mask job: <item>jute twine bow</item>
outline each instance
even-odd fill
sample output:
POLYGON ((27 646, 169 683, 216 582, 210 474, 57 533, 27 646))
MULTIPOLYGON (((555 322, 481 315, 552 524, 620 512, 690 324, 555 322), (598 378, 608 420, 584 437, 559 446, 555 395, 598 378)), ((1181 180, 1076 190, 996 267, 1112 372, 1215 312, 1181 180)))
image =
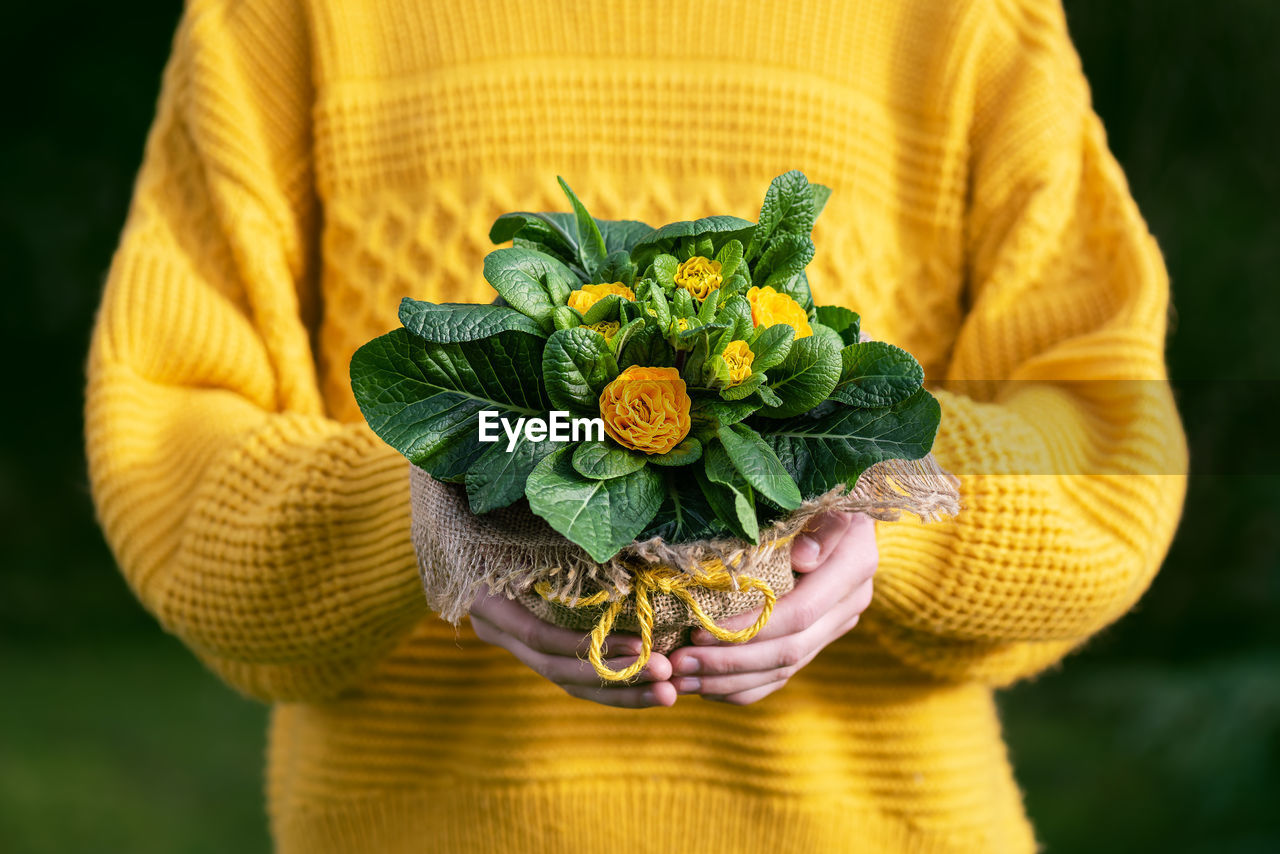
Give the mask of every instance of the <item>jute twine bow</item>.
MULTIPOLYGON (((768 623, 778 597, 767 582, 744 574, 734 577, 717 560, 698 574, 678 571, 664 565, 635 568, 632 590, 629 596, 609 602, 592 631, 588 658, 598 675, 606 681, 617 682, 628 680, 642 671, 650 660, 653 644, 654 613, 651 596, 657 592, 673 595, 683 602, 699 625, 721 641, 739 643, 750 640, 768 623), (720 627, 705 612, 690 591, 698 588, 718 592, 759 592, 765 597, 761 613, 751 626, 736 631, 720 627), (635 599, 635 608, 641 639, 641 653, 634 663, 620 670, 612 670, 604 660, 605 642, 618 616, 631 597, 635 599)), ((534 590, 546 600, 571 608, 588 608, 605 604, 609 598, 608 590, 571 601, 554 596, 550 583, 543 581, 534 585, 534 590)), ((779 540, 778 545, 790 541, 790 536, 779 540)))

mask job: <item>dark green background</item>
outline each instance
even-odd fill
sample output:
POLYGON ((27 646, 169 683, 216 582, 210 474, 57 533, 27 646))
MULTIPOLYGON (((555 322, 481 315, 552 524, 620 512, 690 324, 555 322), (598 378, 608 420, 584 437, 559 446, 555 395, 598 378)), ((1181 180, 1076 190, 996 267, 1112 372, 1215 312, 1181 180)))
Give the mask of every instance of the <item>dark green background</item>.
MULTIPOLYGON (((1214 4, 1152 0, 1069 0, 1068 18, 1114 149, 1169 263, 1177 316, 1169 357, 1190 435, 1194 472, 1184 521, 1165 569, 1136 611, 1054 672, 1001 697, 1011 752, 1040 836, 1051 852, 1259 852, 1280 850, 1280 534, 1280 472, 1275 453, 1280 265, 1280 2, 1243 0, 1214 4)), ((267 849, 260 776, 265 710, 226 691, 137 606, 113 566, 93 522, 84 471, 80 420, 83 362, 94 305, 121 226, 179 5, 158 2, 9 4, 0 34, 6 101, 0 149, 0 279, 5 283, 0 350, 9 395, 0 435, 0 848, 6 851, 246 852, 267 849)))

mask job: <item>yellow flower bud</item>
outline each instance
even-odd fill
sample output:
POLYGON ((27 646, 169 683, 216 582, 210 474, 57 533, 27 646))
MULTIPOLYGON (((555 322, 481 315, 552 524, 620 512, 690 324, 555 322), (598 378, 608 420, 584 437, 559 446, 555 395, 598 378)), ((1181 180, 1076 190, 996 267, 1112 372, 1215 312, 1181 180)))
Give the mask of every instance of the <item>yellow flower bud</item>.
POLYGON ((677 285, 687 291, 694 297, 700 300, 706 299, 712 291, 720 288, 722 283, 721 263, 702 256, 694 256, 680 263, 674 275, 674 280, 677 285))
POLYGON ((601 334, 607 341, 611 341, 620 329, 620 323, 616 321, 601 321, 593 324, 590 324, 585 327, 601 334))
POLYGON ((730 376, 730 385, 737 385, 747 380, 752 374, 751 366, 754 358, 754 354, 745 341, 735 340, 727 346, 722 356, 729 366, 730 376))

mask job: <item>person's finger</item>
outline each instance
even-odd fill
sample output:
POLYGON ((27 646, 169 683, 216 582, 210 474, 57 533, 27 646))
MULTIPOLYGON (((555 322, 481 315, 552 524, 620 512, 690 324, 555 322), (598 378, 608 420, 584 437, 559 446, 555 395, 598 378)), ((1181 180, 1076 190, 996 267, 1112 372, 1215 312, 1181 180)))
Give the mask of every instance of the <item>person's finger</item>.
MULTIPOLYGON (((540 619, 518 602, 499 595, 489 595, 477 599, 471 609, 471 614, 486 620, 518 639, 526 646, 544 653, 571 656, 585 656, 591 641, 590 635, 557 626, 540 619)), ((604 653, 608 655, 638 655, 641 650, 640 638, 631 635, 613 634, 607 638, 604 653)))
MULTIPOLYGON (((809 663, 820 650, 850 630, 869 603, 872 592, 868 581, 863 587, 853 591, 802 631, 765 641, 736 644, 725 643, 706 647, 681 647, 667 654, 675 677, 700 677, 704 684, 699 690, 706 690, 707 680, 719 677, 747 674, 771 673, 789 676, 809 663)), ((749 684, 759 683, 757 678, 749 684)), ((680 692, 687 693, 687 687, 680 692)))
POLYGON ((793 569, 798 572, 809 572, 821 565, 848 528, 852 514, 835 511, 830 511, 819 515, 811 520, 807 528, 798 535, 792 543, 791 556, 793 569))
POLYGON ((759 701, 781 689, 786 685, 785 679, 766 685, 758 687, 742 692, 729 695, 703 695, 703 699, 735 705, 748 705, 759 701))
POLYGON ((623 708, 634 708, 668 707, 674 705, 677 699, 677 693, 670 682, 660 682, 655 684, 620 687, 593 687, 577 685, 560 686, 571 696, 605 705, 623 708))
MULTIPOLYGON (((574 656, 549 654, 536 650, 484 619, 473 615, 473 622, 481 639, 505 649, 540 676, 563 687, 570 685, 602 687, 602 681, 589 661, 574 656)), ((671 665, 666 656, 654 653, 645 667, 633 680, 640 683, 666 681, 671 676, 671 665)), ((606 659, 606 663, 612 670, 619 671, 636 661, 636 655, 606 659)))
MULTIPOLYGON (((878 563, 874 534, 874 521, 861 514, 851 514, 849 527, 821 565, 798 578, 792 591, 779 598, 769 621, 750 643, 756 643, 794 633, 813 623, 835 602, 839 602, 874 574, 878 563)), ((752 625, 762 611, 758 608, 750 612, 725 619, 718 624, 726 630, 739 630, 752 625)), ((700 628, 691 633, 691 642, 697 646, 730 645, 730 641, 720 641, 706 630, 700 628)))

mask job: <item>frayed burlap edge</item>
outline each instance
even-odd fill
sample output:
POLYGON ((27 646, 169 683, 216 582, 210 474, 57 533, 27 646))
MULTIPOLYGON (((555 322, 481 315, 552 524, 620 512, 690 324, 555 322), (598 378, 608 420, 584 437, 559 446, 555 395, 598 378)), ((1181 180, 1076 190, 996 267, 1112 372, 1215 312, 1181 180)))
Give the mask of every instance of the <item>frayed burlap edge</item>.
POLYGON ((927 523, 956 514, 960 510, 959 482, 929 455, 918 461, 890 460, 876 464, 863 473, 853 489, 840 488, 803 503, 799 509, 761 532, 759 546, 744 545, 740 540, 721 539, 674 545, 657 538, 632 543, 604 564, 595 562, 585 551, 562 536, 529 510, 525 502, 480 516, 471 514, 463 487, 437 482, 419 468, 411 466, 412 535, 429 606, 447 621, 458 624, 482 588, 514 598, 540 582, 547 582, 552 597, 570 604, 603 589, 612 601, 629 595, 636 567, 664 565, 696 576, 708 562, 719 562, 734 576, 751 573, 753 566, 772 557, 773 551, 801 531, 816 514, 833 510, 865 513, 879 520, 892 521, 907 511, 927 523))

